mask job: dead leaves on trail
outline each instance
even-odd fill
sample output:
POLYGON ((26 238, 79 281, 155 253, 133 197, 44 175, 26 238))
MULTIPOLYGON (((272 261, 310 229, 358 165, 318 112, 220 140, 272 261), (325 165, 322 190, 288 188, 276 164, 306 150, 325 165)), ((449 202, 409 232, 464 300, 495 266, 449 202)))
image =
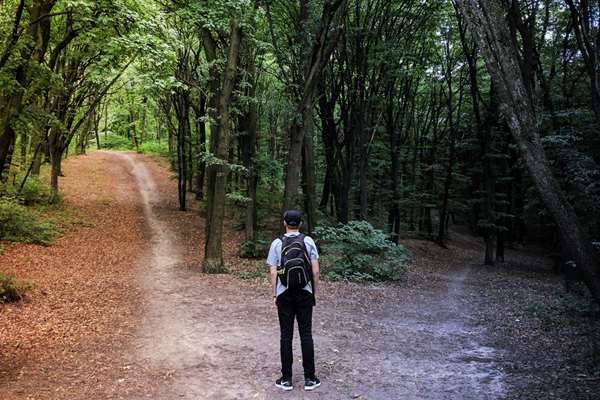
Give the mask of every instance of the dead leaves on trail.
POLYGON ((7 250, 0 254, 0 265, 10 266, 19 277, 32 281, 36 288, 27 294, 24 301, 0 305, 0 399, 26 398, 36 392, 36 397, 87 398, 95 392, 104 396, 110 393, 109 387, 140 367, 131 366, 124 371, 123 365, 127 360, 122 351, 132 333, 137 312, 134 307, 139 294, 139 286, 135 279, 136 264, 144 238, 141 219, 134 200, 130 198, 123 201, 105 201, 112 187, 118 187, 120 177, 117 171, 107 171, 105 155, 94 153, 70 159, 63 165, 65 176, 60 183, 65 193, 64 210, 57 215, 65 233, 49 247, 21 244, 16 246, 2 244, 7 250), (107 348, 106 352, 98 353, 98 348, 107 348))

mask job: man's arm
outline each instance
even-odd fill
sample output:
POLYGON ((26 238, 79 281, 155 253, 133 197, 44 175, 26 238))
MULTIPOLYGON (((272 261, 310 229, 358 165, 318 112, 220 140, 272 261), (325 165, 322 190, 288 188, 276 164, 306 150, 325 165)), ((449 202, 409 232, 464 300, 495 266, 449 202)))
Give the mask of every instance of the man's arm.
POLYGON ((277 267, 272 265, 270 267, 270 272, 271 282, 273 297, 273 303, 274 307, 277 307, 276 294, 277 296, 277 267))
POLYGON ((312 270, 312 288, 315 300, 316 305, 317 288, 319 281, 319 266, 318 259, 313 259, 311 260, 312 270))

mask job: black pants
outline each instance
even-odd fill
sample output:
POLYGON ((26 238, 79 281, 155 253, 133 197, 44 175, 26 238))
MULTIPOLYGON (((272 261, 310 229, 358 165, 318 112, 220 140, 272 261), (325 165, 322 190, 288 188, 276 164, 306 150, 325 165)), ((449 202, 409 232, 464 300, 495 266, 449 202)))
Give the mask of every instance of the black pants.
POLYGON ((277 299, 278 313, 281 332, 280 347, 280 351, 282 367, 282 378, 292 378, 292 366, 293 360, 292 347, 294 319, 298 320, 298 328, 300 336, 302 353, 302 361, 305 378, 314 378, 315 373, 314 352, 314 347, 312 335, 312 326, 313 294, 305 290, 287 290, 279 295, 277 299))

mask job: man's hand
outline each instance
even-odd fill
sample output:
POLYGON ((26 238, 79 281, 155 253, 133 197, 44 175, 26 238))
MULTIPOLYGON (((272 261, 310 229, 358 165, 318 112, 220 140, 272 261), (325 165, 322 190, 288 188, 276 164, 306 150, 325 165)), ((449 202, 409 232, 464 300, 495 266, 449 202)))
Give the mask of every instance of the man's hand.
POLYGON ((276 309, 277 307, 277 299, 275 296, 273 299, 273 304, 276 309))

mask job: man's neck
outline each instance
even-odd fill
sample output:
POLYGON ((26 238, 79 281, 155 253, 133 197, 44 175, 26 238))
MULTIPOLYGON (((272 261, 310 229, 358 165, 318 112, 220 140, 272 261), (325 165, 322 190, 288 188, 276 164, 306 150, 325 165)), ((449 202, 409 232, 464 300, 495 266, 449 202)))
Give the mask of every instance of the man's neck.
POLYGON ((292 233, 296 232, 297 234, 299 231, 299 229, 291 229, 288 227, 286 227, 286 233, 292 233))

